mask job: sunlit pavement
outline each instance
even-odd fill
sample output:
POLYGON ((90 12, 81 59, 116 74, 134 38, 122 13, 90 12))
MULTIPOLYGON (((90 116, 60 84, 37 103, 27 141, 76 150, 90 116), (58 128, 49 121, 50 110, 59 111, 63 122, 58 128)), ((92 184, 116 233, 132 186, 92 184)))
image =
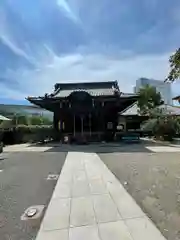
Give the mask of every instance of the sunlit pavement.
POLYGON ((51 149, 51 147, 43 146, 38 146, 30 144, 18 144, 16 145, 12 145, 4 147, 3 151, 4 153, 21 152, 43 152, 47 151, 51 149))
POLYGON ((121 239, 132 240, 163 240, 165 239, 158 230, 120 183, 101 160, 98 155, 94 153, 74 152, 69 152, 66 159, 65 163, 48 207, 36 240, 85 240, 117 240, 121 239))

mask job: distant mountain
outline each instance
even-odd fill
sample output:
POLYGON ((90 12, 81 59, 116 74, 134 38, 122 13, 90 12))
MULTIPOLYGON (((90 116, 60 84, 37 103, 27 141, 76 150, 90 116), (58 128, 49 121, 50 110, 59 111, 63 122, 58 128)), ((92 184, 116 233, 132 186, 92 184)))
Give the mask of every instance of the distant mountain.
POLYGON ((45 110, 33 105, 22 105, 4 104, 0 104, 0 114, 1 114, 5 116, 9 116, 17 114, 20 115, 42 115, 48 117, 50 119, 52 119, 53 115, 53 113, 45 110))

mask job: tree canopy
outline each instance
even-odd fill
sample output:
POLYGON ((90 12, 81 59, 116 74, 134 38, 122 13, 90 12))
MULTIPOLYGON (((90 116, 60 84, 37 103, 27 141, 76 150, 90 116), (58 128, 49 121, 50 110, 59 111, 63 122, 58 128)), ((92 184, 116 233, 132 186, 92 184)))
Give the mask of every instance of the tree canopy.
POLYGON ((173 82, 174 81, 178 79, 179 77, 180 79, 180 48, 172 55, 171 55, 169 60, 170 64, 170 71, 168 76, 165 81, 173 82))
POLYGON ((151 111, 156 107, 162 104, 163 102, 161 96, 162 95, 158 92, 157 92, 155 87, 149 85, 143 86, 145 87, 140 88, 139 93, 139 98, 137 104, 137 105, 139 109, 139 113, 142 115, 150 115, 151 111))
POLYGON ((29 125, 30 121, 28 117, 26 116, 19 115, 15 115, 12 117, 12 121, 14 125, 18 125, 16 124, 23 125, 29 125))
POLYGON ((30 119, 31 126, 32 125, 48 125, 52 124, 52 121, 47 118, 43 116, 32 116, 30 119))

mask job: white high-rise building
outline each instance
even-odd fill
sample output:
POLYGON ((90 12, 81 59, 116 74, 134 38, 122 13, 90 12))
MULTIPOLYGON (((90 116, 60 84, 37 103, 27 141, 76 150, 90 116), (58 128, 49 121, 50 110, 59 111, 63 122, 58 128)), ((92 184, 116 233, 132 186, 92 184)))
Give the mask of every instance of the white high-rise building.
POLYGON ((156 91, 160 92, 162 99, 163 100, 165 104, 172 105, 172 99, 171 84, 163 81, 151 79, 143 78, 139 78, 141 79, 136 80, 136 87, 134 89, 135 92, 137 93, 140 88, 145 86, 148 85, 152 86, 156 88, 156 91))

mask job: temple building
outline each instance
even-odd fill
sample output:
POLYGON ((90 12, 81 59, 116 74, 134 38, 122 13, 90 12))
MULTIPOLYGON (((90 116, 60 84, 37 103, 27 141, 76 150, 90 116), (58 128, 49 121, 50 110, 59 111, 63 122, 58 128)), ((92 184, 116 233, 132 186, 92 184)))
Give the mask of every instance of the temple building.
POLYGON ((84 136, 91 139, 94 134, 101 136, 101 140, 108 137, 109 140, 113 139, 115 134, 118 130, 119 118, 122 112, 123 112, 137 101, 139 95, 135 94, 126 94, 121 92, 118 85, 117 81, 110 81, 108 82, 95 82, 73 83, 59 83, 55 84, 54 92, 50 94, 46 94, 41 97, 28 97, 27 99, 32 103, 42 108, 53 112, 54 118, 54 129, 57 135, 57 136, 61 137, 66 135, 71 137, 76 138, 80 136, 84 136))

